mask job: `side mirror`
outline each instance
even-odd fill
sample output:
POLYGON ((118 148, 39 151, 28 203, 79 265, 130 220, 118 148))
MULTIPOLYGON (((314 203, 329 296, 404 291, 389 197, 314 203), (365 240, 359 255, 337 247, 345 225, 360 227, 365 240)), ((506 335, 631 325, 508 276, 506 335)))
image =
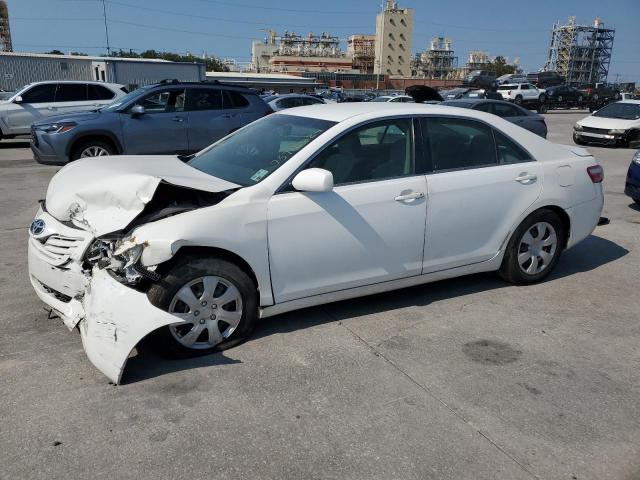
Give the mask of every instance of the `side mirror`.
POLYGON ((14 103, 19 104, 23 103, 23 99, 22 96, 18 95, 20 96, 15 97, 13 101, 14 103))
POLYGON ((136 104, 131 108, 130 112, 132 116, 137 116, 145 114, 145 109, 142 105, 138 105, 136 104))
POLYGON ((332 191, 334 186, 332 173, 327 170, 319 168, 311 168, 299 172, 294 178, 292 184, 296 190, 304 192, 328 192, 332 191))

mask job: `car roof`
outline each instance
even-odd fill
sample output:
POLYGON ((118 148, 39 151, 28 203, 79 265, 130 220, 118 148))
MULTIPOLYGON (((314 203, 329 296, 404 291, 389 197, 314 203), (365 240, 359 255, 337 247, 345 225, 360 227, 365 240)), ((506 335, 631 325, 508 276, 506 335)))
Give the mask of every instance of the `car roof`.
POLYGON ((47 84, 58 84, 62 83, 67 84, 90 84, 108 86, 116 88, 120 88, 124 86, 120 84, 88 80, 53 80, 49 81, 42 81, 32 82, 27 85, 31 86, 47 84))
POLYGON ((622 100, 612 103, 617 103, 634 104, 640 104, 640 100, 632 99, 625 99, 627 100, 622 100))

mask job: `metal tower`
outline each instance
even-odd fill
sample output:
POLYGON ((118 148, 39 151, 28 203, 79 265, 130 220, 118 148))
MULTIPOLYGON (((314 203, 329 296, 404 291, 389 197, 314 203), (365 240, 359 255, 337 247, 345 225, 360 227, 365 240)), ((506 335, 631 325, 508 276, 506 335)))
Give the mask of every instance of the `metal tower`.
POLYGON ((5 0, 0 0, 0 51, 8 52, 12 52, 12 44, 10 30, 8 8, 5 0))
POLYGON ((567 24, 563 25, 557 23, 553 26, 548 58, 543 70, 548 71, 556 71, 566 78, 567 83, 571 85, 578 85, 586 83, 606 82, 611 58, 615 30, 605 28, 600 18, 596 18, 592 26, 576 24, 576 17, 569 17, 567 24))

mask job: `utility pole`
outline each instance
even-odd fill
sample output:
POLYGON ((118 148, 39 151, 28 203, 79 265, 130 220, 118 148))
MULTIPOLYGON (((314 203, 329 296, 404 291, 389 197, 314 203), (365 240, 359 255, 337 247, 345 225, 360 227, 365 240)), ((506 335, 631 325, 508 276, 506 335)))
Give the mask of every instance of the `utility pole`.
POLYGON ((111 52, 110 49, 109 34, 108 30, 108 26, 106 9, 106 5, 105 0, 102 0, 103 7, 103 11, 105 30, 106 39, 107 47, 107 51, 109 57, 111 52))

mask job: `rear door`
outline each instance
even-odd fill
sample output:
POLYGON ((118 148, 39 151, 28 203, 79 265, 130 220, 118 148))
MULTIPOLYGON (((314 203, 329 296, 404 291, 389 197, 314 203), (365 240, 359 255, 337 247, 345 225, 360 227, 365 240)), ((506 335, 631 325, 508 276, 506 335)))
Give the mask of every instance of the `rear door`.
POLYGON ((263 113, 251 108, 251 104, 247 98, 240 92, 232 90, 223 90, 223 104, 225 113, 225 117, 229 128, 228 132, 233 131, 261 117, 263 113))
POLYGON ((53 83, 35 85, 21 94, 22 102, 12 104, 6 119, 6 123, 11 127, 11 133, 16 134, 25 134, 29 133, 31 124, 50 116, 57 114, 54 103, 57 84, 53 83))
POLYGON ((188 136, 189 152, 194 153, 199 151, 223 137, 234 127, 229 124, 229 118, 227 118, 227 113, 223 107, 223 99, 222 90, 218 88, 195 87, 187 89, 187 94, 186 103, 188 118, 188 136))
POLYGON ((57 112, 61 114, 77 111, 89 110, 92 109, 97 108, 93 103, 88 101, 87 83, 59 83, 57 88, 54 107, 57 112))
POLYGON ((101 106, 106 105, 112 102, 116 95, 115 92, 101 85, 93 84, 87 84, 87 93, 88 91, 87 99, 89 103, 97 108, 101 106))
POLYGON ((167 154, 186 153, 188 149, 188 137, 187 132, 188 118, 185 110, 185 87, 169 87, 164 89, 156 89, 139 100, 136 104, 144 107, 145 113, 141 115, 132 114, 131 109, 133 105, 120 114, 125 153, 130 154, 167 154))
POLYGON ((421 119, 421 130, 426 161, 430 166, 431 172, 427 176, 427 223, 423 269, 423 274, 486 261, 495 256, 517 219, 540 195, 542 184, 542 171, 538 163, 523 149, 502 133, 481 121, 448 117, 430 117, 421 119))

